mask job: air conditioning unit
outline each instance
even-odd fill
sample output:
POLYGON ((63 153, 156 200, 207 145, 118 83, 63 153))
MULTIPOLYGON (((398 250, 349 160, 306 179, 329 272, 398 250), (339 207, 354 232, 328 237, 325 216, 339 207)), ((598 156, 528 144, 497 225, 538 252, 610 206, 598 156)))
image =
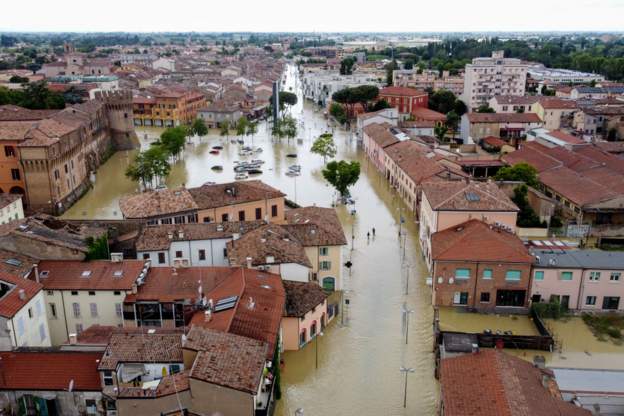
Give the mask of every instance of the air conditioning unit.
POLYGON ((175 258, 173 262, 173 267, 178 267, 176 268, 184 267, 188 267, 190 266, 190 262, 189 259, 185 258, 175 258))
POLYGON ((123 261, 123 253, 121 252, 113 252, 110 254, 111 262, 119 262, 123 261))

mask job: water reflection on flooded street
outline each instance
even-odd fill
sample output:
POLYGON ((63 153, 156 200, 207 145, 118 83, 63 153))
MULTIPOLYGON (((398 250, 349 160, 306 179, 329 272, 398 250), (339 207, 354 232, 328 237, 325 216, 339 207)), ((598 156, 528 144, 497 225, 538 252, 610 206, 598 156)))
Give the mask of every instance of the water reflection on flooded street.
MULTIPOLYGON (((417 226, 409 218, 403 228, 407 233, 405 259, 398 238, 399 201, 382 176, 369 164, 349 133, 336 128, 335 139, 338 149, 337 159, 359 160, 363 166, 360 180, 352 190, 357 214, 353 217, 343 205, 337 209, 349 243, 352 231, 355 236, 353 252, 350 247, 344 247, 344 259, 351 257, 353 265, 351 278, 345 268, 345 298, 351 302, 345 314, 344 326, 336 317, 316 346, 316 341, 311 342, 302 351, 285 353, 282 374, 282 398, 277 405, 276 415, 294 415, 296 408, 303 408, 306 415, 434 415, 439 390, 434 375, 431 293, 425 282, 426 270, 418 248, 417 226), (414 311, 409 321, 409 344, 406 346, 402 326, 401 306, 405 302, 414 311), (407 409, 403 408, 403 377, 399 370, 401 366, 412 367, 417 371, 409 375, 407 409), (410 271, 409 294, 404 294, 407 265, 410 271), (365 234, 375 226, 376 236, 368 240, 365 234), (315 371, 316 348, 318 348, 319 366, 315 371)), ((262 123, 252 143, 264 149, 261 154, 246 158, 264 160, 263 173, 258 178, 286 193, 290 199, 302 205, 330 206, 336 194, 321 177, 322 158, 309 152, 312 140, 329 127, 322 114, 309 102, 303 103, 299 92, 299 102, 290 112, 304 124, 299 130, 299 140, 272 141, 267 125, 262 123), (285 175, 290 164, 301 164, 302 175, 294 178, 285 175), (287 158, 288 153, 297 153, 297 159, 287 158)), ((246 159, 238 156, 238 145, 212 131, 207 137, 193 139, 193 144, 187 146, 182 158, 172 166, 172 171, 166 182, 167 186, 198 186, 208 181, 225 182, 234 180, 233 161, 246 159), (220 155, 210 155, 211 146, 223 145, 220 155), (211 170, 213 165, 223 165, 222 173, 211 170)), ((121 196, 139 188, 125 177, 124 172, 136 151, 117 153, 99 170, 94 188, 65 214, 64 218, 121 218, 117 202, 121 196)), ((161 132, 143 130, 138 132, 143 147, 161 132)), ((287 86, 295 86, 290 76, 287 86)), ((246 137, 246 144, 251 146, 251 137, 246 137)))

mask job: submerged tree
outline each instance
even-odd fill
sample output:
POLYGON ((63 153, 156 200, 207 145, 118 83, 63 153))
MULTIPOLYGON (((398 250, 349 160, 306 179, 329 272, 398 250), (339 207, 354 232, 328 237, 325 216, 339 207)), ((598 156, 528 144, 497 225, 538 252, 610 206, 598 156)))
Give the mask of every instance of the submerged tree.
POLYGON ((314 142, 311 148, 311 152, 319 155, 323 157, 324 164, 328 158, 332 158, 336 155, 337 151, 336 146, 333 139, 333 135, 329 133, 326 133, 319 136, 314 142))
POLYGON ((192 124, 190 130, 193 135, 204 136, 208 133, 208 129, 203 119, 201 118, 196 118, 192 124))
POLYGON ((326 167, 322 172, 323 177, 340 193, 341 198, 346 198, 350 196, 349 187, 353 186, 358 181, 360 173, 360 163, 356 161, 349 162, 342 160, 340 161, 332 161, 328 163, 326 167))
POLYGON ((160 145, 152 145, 149 149, 138 154, 126 170, 125 175, 132 180, 141 183, 144 189, 150 188, 154 185, 154 180, 167 176, 170 171, 171 167, 168 160, 171 154, 160 145))

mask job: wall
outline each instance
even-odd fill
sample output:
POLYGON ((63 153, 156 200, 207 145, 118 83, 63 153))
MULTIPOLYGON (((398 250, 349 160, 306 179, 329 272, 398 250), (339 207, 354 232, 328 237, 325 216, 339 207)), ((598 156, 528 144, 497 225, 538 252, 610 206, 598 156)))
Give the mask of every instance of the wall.
MULTIPOLYGON (((46 314, 43 291, 39 291, 35 296, 14 315, 12 319, 8 319, 3 317, 0 321, 0 327, 3 331, 0 340, 0 350, 9 350, 15 347, 47 347, 51 346, 51 339, 46 314), (45 338, 41 339, 40 328, 42 325, 43 327, 45 338), (23 332, 19 333, 20 321, 23 326, 23 332), (33 317, 29 317, 29 309, 31 310, 33 317)), ((14 290, 19 290, 15 287, 14 290)))
POLYGON ((473 219, 477 219, 485 222, 491 224, 498 222, 506 225, 515 231, 516 225, 517 212, 500 212, 488 211, 484 212, 466 211, 438 211, 437 220, 437 227, 434 232, 441 231, 473 219))
MULTIPOLYGON (((76 333, 77 329, 76 324, 82 324, 84 330, 94 324, 114 326, 122 326, 123 322, 123 317, 117 315, 115 304, 123 304, 126 292, 120 290, 117 295, 115 291, 101 290, 94 291, 96 295, 89 295, 89 291, 83 290, 77 291, 79 295, 72 295, 70 290, 55 290, 53 291, 45 291, 45 304, 49 322, 53 347, 59 345, 68 341, 68 334, 76 333), (74 317, 73 304, 75 302, 79 303, 81 316, 78 318, 74 317), (98 316, 91 317, 90 303, 96 303, 98 316), (55 303, 57 314, 56 318, 52 317, 50 303, 55 303)), ((45 283, 45 278, 41 280, 45 283)))
POLYGON ((19 407, 18 402, 21 397, 25 395, 31 395, 35 397, 47 398, 51 396, 55 397, 57 406, 58 414, 65 416, 84 416, 86 409, 86 400, 95 400, 98 404, 102 399, 102 394, 99 392, 86 392, 76 391, 72 392, 60 391, 39 391, 21 390, 19 391, 6 391, 0 392, 0 404, 4 408, 4 404, 9 404, 14 410, 14 414, 18 414, 19 407))
POLYGON ((150 416, 159 415, 165 412, 171 411, 179 409, 178 397, 183 408, 188 408, 192 401, 190 391, 188 390, 179 393, 177 396, 174 394, 152 399, 118 399, 116 403, 118 416, 150 416))
POLYGON ((310 269, 307 267, 299 264, 293 263, 282 263, 280 266, 280 272, 282 279, 291 281, 306 282, 310 281, 310 269))
POLYGON ((299 325, 300 319, 297 317, 283 317, 281 321, 282 342, 284 351, 299 350, 299 325))
POLYGON ((182 258, 190 261, 190 266, 225 266, 229 265, 227 257, 223 255, 227 243, 233 239, 231 238, 224 239, 172 241, 169 250, 149 251, 137 251, 137 259, 144 259, 143 255, 147 254, 154 267, 158 267, 171 266, 176 258, 176 251, 182 251, 182 258), (165 253, 165 263, 161 264, 158 260, 158 253, 165 253), (199 260, 199 250, 205 250, 205 260, 199 260))
POLYGON ((578 308, 579 289, 582 276, 582 271, 579 269, 568 269, 558 268, 556 269, 535 267, 532 272, 533 280, 531 290, 531 296, 537 295, 541 295, 542 302, 549 302, 550 295, 569 296, 569 308, 574 309, 578 308), (573 276, 572 280, 567 281, 560 278, 562 271, 573 271, 573 276), (544 271, 544 280, 535 280, 534 277, 537 271, 544 271))
POLYGON ((8 193, 15 186, 25 189, 24 173, 19 160, 19 156, 18 141, 3 140, 0 149, 0 188, 1 192, 8 193), (14 180, 12 176, 12 169, 19 169, 20 179, 14 180), (7 156, 7 146, 13 149, 14 156, 7 156))
POLYGON ((256 219, 255 209, 261 208, 261 219, 267 219, 269 222, 281 224, 285 222, 284 205, 284 197, 271 199, 255 201, 246 203, 226 206, 212 209, 199 210, 198 215, 198 222, 222 222, 221 218, 223 214, 228 214, 228 221, 239 221, 239 211, 245 211, 245 221, 251 221, 256 219), (272 205, 277 205, 277 216, 271 216, 271 209, 272 205))
POLYGON ((586 310, 601 310, 604 296, 620 297, 618 311, 624 311, 624 264, 617 272, 621 273, 619 281, 610 281, 610 274, 617 270, 591 269, 582 271, 582 286, 580 290, 580 308, 586 310), (591 271, 596 271, 601 273, 599 281, 589 281, 591 271), (585 304, 587 296, 596 296, 596 305, 593 306, 585 304))
POLYGON ((254 396, 250 394, 224 387, 204 382, 190 378, 190 386, 193 396, 191 410, 197 413, 204 414, 218 414, 222 416, 243 416, 241 415, 253 416, 255 412, 254 405, 254 396))
POLYGON ((22 202, 21 198, 2 208, 0 208, 0 224, 4 224, 15 220, 24 218, 24 214, 22 202))
POLYGON ((320 246, 309 246, 305 248, 305 252, 312 265, 312 272, 317 274, 317 282, 321 287, 323 284, 323 279, 327 277, 335 277, 335 290, 342 290, 342 275, 343 259, 342 252, 343 246, 321 246, 328 248, 328 253, 325 257, 320 255, 320 246), (319 270, 320 264, 323 261, 329 261, 331 266, 329 270, 319 270))

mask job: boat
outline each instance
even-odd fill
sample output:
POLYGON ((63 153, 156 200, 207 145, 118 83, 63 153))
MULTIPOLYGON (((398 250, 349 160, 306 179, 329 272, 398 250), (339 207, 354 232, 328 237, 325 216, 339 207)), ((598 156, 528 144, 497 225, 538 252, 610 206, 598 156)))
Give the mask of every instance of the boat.
POLYGON ((214 165, 216 166, 212 166, 211 169, 215 171, 222 171, 223 169, 224 168, 220 165, 214 165))
POLYGON ((210 150, 209 153, 215 155, 219 155, 220 151, 219 153, 219 150, 210 150))
POLYGON ((217 182, 209 181, 207 182, 206 182, 201 186, 204 186, 215 185, 216 183, 217 182))
POLYGON ((248 174, 244 172, 240 172, 242 173, 237 173, 235 176, 235 180, 241 180, 248 179, 248 174))
POLYGON ((262 160, 256 159, 254 159, 249 162, 252 164, 263 164, 266 163, 262 160))
POLYGON ((290 165, 288 169, 292 171, 300 172, 301 171, 301 167, 302 166, 294 164, 296 165, 290 165))
POLYGON ((224 147, 220 145, 219 145, 212 146, 212 149, 218 150, 222 150, 223 148, 224 147))
POLYGON ((259 169, 248 169, 247 171, 249 175, 256 175, 264 173, 259 169))
POLYGON ((286 172, 286 176, 293 177, 300 176, 300 172, 296 171, 295 171, 290 170, 286 172))
POLYGON ((286 155, 286 157, 291 158, 297 158, 297 154, 294 153, 290 153, 286 155))

